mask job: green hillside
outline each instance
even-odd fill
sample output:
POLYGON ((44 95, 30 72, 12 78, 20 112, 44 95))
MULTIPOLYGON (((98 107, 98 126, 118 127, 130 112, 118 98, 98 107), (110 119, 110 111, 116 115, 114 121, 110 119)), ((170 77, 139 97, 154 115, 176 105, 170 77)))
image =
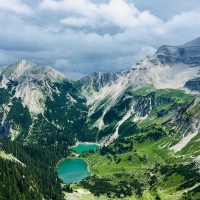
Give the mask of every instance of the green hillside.
MULTIPOLYGON (((200 193, 200 188, 199 184, 200 180, 199 167, 196 159, 199 154, 199 143, 200 135, 199 133, 185 146, 181 150, 176 152, 170 150, 181 138, 183 129, 188 130, 193 120, 199 116, 198 105, 194 104, 196 96, 184 93, 184 91, 171 89, 163 89, 157 90, 150 87, 146 87, 135 91, 127 90, 115 106, 111 109, 116 113, 120 109, 128 107, 131 101, 135 101, 141 106, 137 109, 147 113, 149 115, 137 122, 133 122, 133 115, 121 125, 119 129, 119 138, 107 147, 103 147, 101 151, 93 154, 86 153, 81 156, 89 161, 94 176, 81 181, 79 185, 89 190, 97 196, 105 195, 109 198, 142 199, 199 199, 200 193), (128 93, 130 101, 126 104, 127 101, 121 101, 128 93)), ((111 119, 116 122, 117 114, 111 119)))
MULTIPOLYGON (((25 73, 15 80, 9 80, 9 71, 4 75, 0 76, 0 138, 0 155, 1 159, 0 166, 0 199, 12 199, 12 194, 17 199, 32 199, 59 200, 64 198, 63 193, 67 199, 125 199, 186 200, 198 200, 200 196, 200 175, 199 171, 200 161, 199 153, 200 129, 200 100, 197 94, 199 79, 188 80, 186 86, 196 93, 178 89, 158 89, 151 84, 138 83, 137 87, 133 86, 130 78, 126 85, 122 80, 127 81, 126 76, 134 75, 135 70, 143 76, 147 73, 146 68, 142 69, 142 73, 139 68, 116 74, 93 73, 89 78, 85 78, 83 82, 71 82, 49 67, 36 72, 28 62, 30 73, 25 73), (66 158, 71 155, 76 156, 71 148, 76 142, 98 142, 104 147, 98 152, 89 151, 80 155, 89 162, 93 176, 84 179, 77 184, 69 185, 63 184, 57 175, 56 165, 62 158, 66 158), (92 193, 80 195, 74 192, 78 188, 92 193), (100 78, 98 83, 96 78, 100 78), (84 82, 87 87, 83 87, 84 82)), ((19 67, 17 63, 10 66, 11 71, 15 71, 15 67, 19 67)), ((145 76, 143 82, 148 77, 145 76)))
POLYGON ((150 138, 148 133, 146 134, 142 133, 134 136, 118 139, 112 144, 93 154, 86 153, 81 156, 90 162, 91 169, 94 175, 81 181, 79 185, 89 190, 97 196, 105 195, 111 198, 127 197, 124 199, 199 199, 200 193, 200 187, 198 183, 200 182, 199 169, 194 159, 199 153, 199 147, 197 142, 200 138, 200 134, 199 134, 179 152, 175 154, 167 148, 166 149, 165 144, 171 141, 171 137, 165 136, 159 139, 150 138))

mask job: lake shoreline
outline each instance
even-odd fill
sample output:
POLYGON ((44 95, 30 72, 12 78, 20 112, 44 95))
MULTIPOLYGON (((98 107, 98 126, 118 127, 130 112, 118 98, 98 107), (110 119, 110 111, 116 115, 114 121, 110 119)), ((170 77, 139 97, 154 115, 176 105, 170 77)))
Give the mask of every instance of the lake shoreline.
POLYGON ((76 147, 81 144, 88 144, 92 145, 103 146, 99 143, 91 142, 84 142, 76 141, 76 143, 73 147, 72 145, 72 148, 76 147))
MULTIPOLYGON (((91 177, 93 175, 91 167, 91 163, 86 159, 79 157, 69 157, 67 158, 63 158, 57 163, 56 167, 58 170, 58 165, 62 162, 64 162, 66 160, 75 159, 79 159, 84 160, 87 164, 87 170, 90 174, 91 177)), ((77 183, 81 181, 82 179, 81 180, 77 182, 77 183)))
MULTIPOLYGON (((70 147, 73 148, 74 148, 78 146, 79 145, 83 144, 96 145, 100 147, 102 147, 99 143, 89 142, 83 142, 77 141, 75 145, 70 147)), ((62 158, 61 161, 60 159, 56 165, 56 168, 58 168, 58 164, 59 164, 65 160, 67 159, 76 158, 80 158, 77 156, 81 155, 77 153, 76 152, 75 157, 70 156, 66 158, 62 158)), ((93 173, 90 171, 89 171, 89 172, 93 173)))
POLYGON ((58 168, 58 165, 62 162, 68 158, 62 158, 61 161, 60 159, 56 165, 56 168, 58 168))
POLYGON ((81 155, 83 152, 87 152, 94 151, 94 152, 101 149, 103 147, 101 146, 96 143, 79 143, 79 144, 73 147, 72 146, 72 150, 74 150, 77 154, 81 155))
MULTIPOLYGON (((81 142, 77 141, 75 146, 70 147, 78 153, 72 153, 71 151, 71 155, 58 161, 57 165, 56 163, 56 168, 58 172, 60 166, 64 164, 63 162, 69 162, 67 161, 68 159, 70 163, 70 160, 77 160, 77 161, 74 162, 82 162, 78 160, 83 160, 85 162, 86 166, 85 165, 86 169, 85 168, 86 172, 87 170, 88 176, 93 176, 92 167, 92 166, 89 160, 85 159, 84 157, 80 157, 80 154, 81 156, 82 152, 86 152, 90 150, 97 151, 95 150, 99 150, 103 147, 100 144, 92 142, 81 142), (75 149, 76 147, 76 151, 75 149)), ((79 183, 82 179, 79 179, 81 180, 75 183, 79 183)))
POLYGON ((88 166, 87 165, 88 172, 90 172, 92 177, 93 174, 91 168, 91 164, 87 159, 81 158, 79 159, 82 159, 86 162, 88 166))

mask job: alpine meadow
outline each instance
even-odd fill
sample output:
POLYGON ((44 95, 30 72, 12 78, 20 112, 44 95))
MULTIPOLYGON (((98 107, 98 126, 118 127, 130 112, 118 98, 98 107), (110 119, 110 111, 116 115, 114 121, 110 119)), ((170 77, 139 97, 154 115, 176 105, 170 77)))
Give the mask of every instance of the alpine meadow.
POLYGON ((200 0, 64 0, 0 0, 0 200, 200 200, 200 0))
POLYGON ((76 81, 69 80, 59 72, 48 66, 42 67, 25 60, 21 60, 7 66, 0 68, 0 160, 0 199, 4 200, 35 199, 121 199, 157 199, 199 200, 200 196, 200 102, 199 94, 200 90, 200 37, 183 45, 177 46, 160 46, 156 53, 137 62, 134 66, 127 70, 115 73, 108 73, 94 72, 76 81), (79 157, 87 161, 91 175, 76 183, 70 184, 64 184, 57 174, 57 168, 61 159, 79 157), (80 143, 94 143, 99 144, 101 148, 85 151, 81 154, 77 154, 72 147, 80 143))

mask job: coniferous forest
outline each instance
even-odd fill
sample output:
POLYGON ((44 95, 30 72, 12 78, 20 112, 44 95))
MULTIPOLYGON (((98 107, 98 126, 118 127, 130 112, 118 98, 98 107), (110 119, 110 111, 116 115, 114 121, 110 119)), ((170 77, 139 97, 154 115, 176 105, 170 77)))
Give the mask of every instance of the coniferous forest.
POLYGON ((56 170, 56 164, 59 160, 65 156, 67 156, 69 152, 67 147, 61 146, 54 146, 44 147, 37 145, 23 145, 22 143, 14 141, 10 141, 1 139, 0 144, 1 149, 7 154, 11 154, 21 162, 14 162, 8 159, 0 158, 0 199, 3 200, 15 200, 24 199, 28 200, 35 199, 53 199, 58 200, 63 199, 61 185, 61 180, 58 178, 56 170))

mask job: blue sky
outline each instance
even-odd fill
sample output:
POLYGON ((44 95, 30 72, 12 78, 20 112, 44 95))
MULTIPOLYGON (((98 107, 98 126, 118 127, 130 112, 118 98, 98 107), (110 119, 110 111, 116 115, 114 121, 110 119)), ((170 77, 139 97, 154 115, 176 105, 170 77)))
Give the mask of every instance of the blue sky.
POLYGON ((200 7, 199 0, 168 0, 166 1, 158 0, 62 0, 0 0, 0 66, 8 65, 21 59, 25 59, 43 66, 49 65, 64 74, 70 79, 76 80, 94 71, 109 72, 113 72, 122 71, 130 68, 138 61, 144 57, 155 53, 158 47, 164 44, 173 45, 181 45, 200 36, 200 7))

